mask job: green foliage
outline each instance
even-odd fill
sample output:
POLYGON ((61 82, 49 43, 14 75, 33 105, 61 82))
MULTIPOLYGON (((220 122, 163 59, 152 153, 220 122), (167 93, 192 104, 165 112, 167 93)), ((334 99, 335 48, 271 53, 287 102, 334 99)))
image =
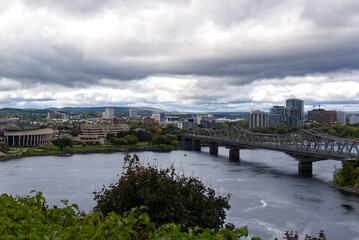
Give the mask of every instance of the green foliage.
POLYGON ((127 145, 136 144, 138 142, 138 138, 135 136, 131 135, 127 135, 124 137, 119 138, 117 137, 110 137, 108 138, 111 143, 115 145, 127 145))
POLYGON ((342 168, 338 169, 334 172, 333 181, 334 184, 340 184, 338 185, 343 186, 354 187, 359 188, 359 156, 356 156, 356 158, 355 162, 343 161, 342 162, 342 168))
POLYGON ((173 135, 179 134, 183 131, 177 127, 173 124, 167 124, 166 126, 162 128, 162 132, 165 134, 175 134, 173 135))
POLYGON ((73 136, 77 136, 81 134, 82 132, 80 127, 77 127, 73 126, 71 132, 69 133, 73 136))
POLYGON ((10 147, 7 145, 3 143, 1 143, 0 146, 0 151, 5 152, 3 153, 8 153, 6 152, 10 151, 10 147))
POLYGON ((169 134, 165 135, 155 134, 152 138, 151 143, 154 145, 159 145, 164 144, 177 146, 178 145, 177 136, 175 135, 171 135, 169 134))
POLYGON ((66 149, 67 146, 71 147, 73 146, 73 142, 70 138, 66 137, 63 138, 55 139, 52 141, 53 145, 59 147, 61 150, 66 149))
POLYGON ((275 129, 275 133, 278 134, 285 134, 289 132, 288 126, 287 128, 285 125, 281 124, 275 129))
POLYGON ((121 214, 137 206, 145 205, 149 208, 148 213, 152 221, 159 225, 170 223, 180 224, 182 229, 193 228, 197 226, 218 230, 223 225, 226 214, 224 210, 230 208, 228 203, 230 196, 228 195, 224 197, 220 196, 216 197, 213 189, 205 187, 201 181, 193 177, 186 177, 182 175, 177 175, 173 166, 169 168, 160 170, 156 167, 150 165, 144 166, 139 163, 139 159, 135 154, 132 158, 128 154, 125 158, 124 171, 118 182, 110 185, 106 190, 105 186, 100 192, 94 192, 97 204, 93 210, 100 211, 106 215, 113 211, 119 214, 121 214))
POLYGON ((249 127, 249 120, 242 120, 238 121, 235 123, 237 127, 238 126, 242 128, 248 129, 249 127))
POLYGON ((259 127, 251 128, 250 131, 260 133, 282 134, 289 133, 297 131, 301 129, 311 129, 321 133, 338 137, 354 139, 358 139, 359 137, 359 126, 357 125, 344 125, 346 126, 339 124, 331 125, 321 124, 317 124, 313 123, 313 124, 303 126, 289 127, 289 128, 284 125, 281 125, 277 127, 259 127))
MULTIPOLYGON (((0 233, 1 239, 107 239, 147 239, 151 240, 160 239, 186 239, 190 240, 201 239, 217 240, 228 239, 238 240, 243 236, 248 237, 248 229, 245 227, 231 230, 223 229, 217 232, 213 230, 196 227, 183 232, 180 225, 172 224, 167 224, 157 227, 150 219, 148 214, 144 212, 147 208, 143 207, 134 208, 120 216, 113 212, 109 213, 105 216, 100 212, 94 212, 91 214, 80 213, 76 204, 68 206, 68 200, 61 200, 66 206, 62 208, 58 207, 48 208, 46 201, 41 192, 36 192, 35 196, 28 195, 23 197, 2 194, 0 198, 0 233)), ((252 240, 256 240, 260 238, 252 238, 252 240)))

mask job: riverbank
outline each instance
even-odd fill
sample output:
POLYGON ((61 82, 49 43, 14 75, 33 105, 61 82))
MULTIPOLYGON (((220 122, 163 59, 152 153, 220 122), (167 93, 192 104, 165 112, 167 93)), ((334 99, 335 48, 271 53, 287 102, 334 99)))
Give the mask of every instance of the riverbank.
POLYGON ((338 189, 343 191, 352 193, 357 194, 359 194, 359 189, 357 188, 345 186, 340 186, 340 185, 329 182, 329 186, 333 188, 338 189))
POLYGON ((168 145, 156 146, 149 146, 137 145, 120 147, 115 145, 97 146, 99 145, 93 146, 87 146, 86 148, 80 149, 75 147, 66 149, 62 151, 61 150, 53 149, 57 147, 50 145, 47 146, 34 148, 25 148, 16 152, 19 152, 15 154, 2 154, 0 157, 0 161, 4 161, 21 158, 39 156, 69 156, 75 154, 79 154, 102 153, 127 152, 140 152, 144 151, 163 152, 169 152, 173 150, 177 150, 181 148, 180 146, 172 146, 168 145))

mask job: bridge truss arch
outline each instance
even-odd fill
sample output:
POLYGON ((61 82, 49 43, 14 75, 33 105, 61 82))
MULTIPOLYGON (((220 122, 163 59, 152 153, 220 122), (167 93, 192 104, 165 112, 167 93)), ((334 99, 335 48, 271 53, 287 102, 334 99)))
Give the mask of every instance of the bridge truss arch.
POLYGON ((212 142, 218 142, 219 144, 226 145, 236 146, 244 148, 260 148, 281 151, 298 158, 303 158, 312 159, 309 161, 315 161, 327 159, 341 160, 344 159, 353 160, 356 155, 359 155, 359 141, 341 138, 327 135, 314 131, 315 130, 303 129, 292 133, 284 134, 271 134, 251 132, 245 129, 236 127, 227 128, 214 130, 209 128, 200 128, 187 135, 186 137, 212 142))

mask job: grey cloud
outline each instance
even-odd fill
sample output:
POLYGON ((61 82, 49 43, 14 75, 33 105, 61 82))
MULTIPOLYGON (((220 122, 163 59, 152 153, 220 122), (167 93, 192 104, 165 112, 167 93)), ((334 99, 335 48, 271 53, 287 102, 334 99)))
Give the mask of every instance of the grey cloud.
MULTIPOLYGON (((257 79, 282 78, 289 76, 302 76, 310 74, 332 72, 344 69, 359 69, 359 37, 356 33, 356 14, 359 4, 354 1, 347 1, 331 6, 324 1, 308 2, 304 5, 299 2, 290 3, 283 1, 251 1, 247 0, 237 1, 210 1, 206 2, 200 1, 132 1, 63 1, 47 0, 35 1, 23 0, 30 7, 48 9, 50 15, 54 11, 60 11, 58 18, 66 23, 66 14, 72 14, 78 18, 91 19, 92 15, 84 16, 78 13, 101 14, 106 10, 112 10, 119 13, 129 12, 118 17, 119 21, 133 17, 141 17, 140 11, 144 9, 156 11, 161 6, 173 15, 165 14, 166 19, 161 19, 153 22, 155 29, 133 29, 133 35, 115 34, 122 29, 113 29, 113 45, 108 46, 100 41, 92 47, 100 54, 89 55, 82 47, 70 42, 57 42, 52 39, 41 38, 42 31, 30 41, 26 39, 16 39, 17 44, 3 49, 0 55, 0 76, 28 81, 53 82, 68 86, 74 86, 98 83, 100 79, 108 78, 122 81, 140 79, 159 74, 177 75, 210 76, 220 80, 237 85, 249 83, 257 79), (197 49, 202 46, 194 38, 200 28, 208 21, 213 23, 215 27, 230 34, 242 23, 248 21, 254 26, 263 24, 270 18, 275 20, 273 24, 286 24, 279 13, 298 8, 303 20, 309 20, 315 23, 315 28, 306 36, 300 36, 292 42, 275 42, 271 39, 264 39, 258 48, 250 43, 246 46, 239 45, 234 41, 232 45, 222 46, 211 46, 212 55, 206 55, 207 48, 197 49), (328 32, 324 25, 333 28, 328 32), (347 28, 347 32, 342 32, 343 28, 347 28), (332 35, 333 39, 327 39, 332 35)), ((147 26, 144 19, 139 20, 138 26, 133 27, 147 26)), ((88 39, 83 39, 85 45, 88 39)))
POLYGON ((111 1, 107 0, 78 0, 74 1, 70 0, 63 0, 59 1, 55 0, 22 0, 28 7, 35 8, 47 8, 56 11, 60 11, 68 13, 77 14, 92 14, 96 13, 101 10, 111 1))
POLYGON ((357 25, 359 21, 358 17, 359 7, 359 2, 355 1, 339 1, 329 2, 325 0, 318 0, 313 5, 313 1, 308 1, 304 8, 302 12, 302 17, 311 21, 318 26, 321 27, 335 28, 336 27, 343 28, 357 25))

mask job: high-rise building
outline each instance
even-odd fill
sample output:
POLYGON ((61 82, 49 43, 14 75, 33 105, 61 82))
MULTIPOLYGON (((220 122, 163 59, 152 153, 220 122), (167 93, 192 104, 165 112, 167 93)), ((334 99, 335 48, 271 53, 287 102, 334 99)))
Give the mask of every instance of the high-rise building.
POLYGON ((297 126, 302 126, 304 123, 304 101, 296 98, 291 98, 286 100, 286 106, 274 106, 270 110, 270 112, 268 116, 268 126, 271 127, 276 127, 280 125, 281 124, 283 124, 288 127, 297 126))
POLYGON ((292 126, 302 126, 304 123, 304 101, 296 98, 291 98, 286 100, 286 108, 287 106, 290 110, 289 115, 289 123, 287 126, 291 127, 292 126))
POLYGON ((281 106, 272 106, 274 107, 270 109, 270 112, 268 116, 268 126, 271 127, 276 127, 280 125, 280 124, 284 124, 286 126, 290 126, 290 113, 291 109, 289 107, 281 106))
POLYGON ((47 117, 47 119, 53 119, 57 118, 61 116, 61 113, 56 111, 50 111, 52 112, 48 112, 47 117))
POLYGON ((264 127, 268 126, 268 123, 267 114, 259 110, 251 110, 249 117, 249 128, 260 127, 264 127))
POLYGON ((108 107, 105 109, 104 116, 103 114, 104 119, 107 119, 112 120, 114 117, 114 108, 110 107, 108 107))
POLYGON ((160 112, 160 120, 161 122, 165 121, 166 117, 166 115, 163 111, 161 114, 160 112))
POLYGON ((137 117, 137 113, 136 109, 130 109, 129 112, 129 117, 132 118, 137 118, 138 116, 137 117))
POLYGON ((336 111, 337 115, 337 123, 340 123, 344 125, 346 124, 346 113, 343 111, 336 111))
POLYGON ((178 125, 178 128, 185 130, 195 129, 194 128, 194 119, 186 119, 186 120, 182 122, 178 122, 177 127, 178 125))
POLYGON ((82 116, 81 114, 77 114, 74 112, 70 112, 69 114, 65 115, 65 119, 70 120, 79 120, 83 117, 82 116))
POLYGON ((153 113, 151 117, 156 121, 154 122, 160 122, 161 121, 161 117, 160 113, 153 113))

